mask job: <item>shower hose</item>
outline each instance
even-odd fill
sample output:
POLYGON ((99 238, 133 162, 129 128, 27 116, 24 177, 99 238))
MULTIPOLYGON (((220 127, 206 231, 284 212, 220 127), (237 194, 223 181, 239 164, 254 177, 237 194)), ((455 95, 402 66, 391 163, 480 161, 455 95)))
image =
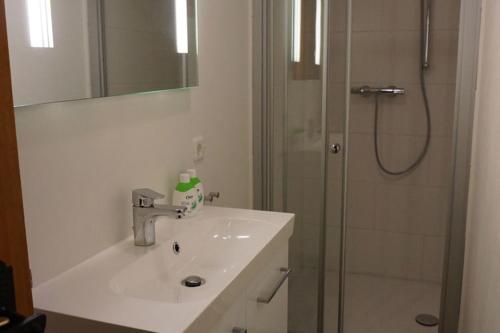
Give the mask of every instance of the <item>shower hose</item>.
POLYGON ((410 165, 404 169, 400 170, 391 170, 384 165, 380 156, 379 144, 378 140, 379 136, 378 134, 379 130, 379 96, 375 94, 375 109, 374 132, 374 141, 376 160, 379 167, 384 173, 394 176, 398 176, 406 174, 414 170, 422 162, 429 150, 431 138, 431 117, 430 106, 427 91, 425 80, 425 69, 422 67, 420 71, 420 84, 425 108, 426 126, 426 137, 425 144, 415 161, 410 165))

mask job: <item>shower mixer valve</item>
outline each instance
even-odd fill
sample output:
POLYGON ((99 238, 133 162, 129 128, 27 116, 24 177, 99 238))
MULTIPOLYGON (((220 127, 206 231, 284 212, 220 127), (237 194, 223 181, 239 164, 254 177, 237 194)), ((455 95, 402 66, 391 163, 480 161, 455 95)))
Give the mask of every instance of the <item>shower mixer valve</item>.
POLYGON ((406 90, 404 88, 400 88, 395 86, 381 87, 372 87, 365 85, 366 86, 358 87, 354 87, 351 89, 351 93, 354 94, 358 94, 364 97, 369 97, 373 95, 381 95, 393 97, 406 94, 406 90))

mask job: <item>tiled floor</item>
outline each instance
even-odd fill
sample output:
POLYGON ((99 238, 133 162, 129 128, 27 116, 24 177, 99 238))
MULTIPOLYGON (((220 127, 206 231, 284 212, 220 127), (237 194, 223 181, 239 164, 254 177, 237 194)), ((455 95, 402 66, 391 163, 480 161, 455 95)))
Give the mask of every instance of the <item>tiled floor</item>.
POLYGON ((414 320, 416 315, 420 313, 429 313, 439 315, 440 291, 440 285, 432 283, 394 279, 364 275, 352 275, 348 276, 346 287, 345 320, 345 333, 437 333, 437 327, 429 328, 418 325, 414 320))
POLYGON ((289 318, 288 333, 311 333, 316 331, 317 296, 317 285, 318 279, 317 270, 311 269, 298 269, 292 272, 289 282, 289 318))
MULTIPOLYGON (((345 322, 345 333, 437 333, 437 327, 431 328, 426 328, 415 323, 415 316, 420 313, 439 314, 440 288, 439 284, 356 274, 349 274, 346 283, 345 322)), ((289 333, 313 333, 315 329, 314 323, 316 304, 316 296, 314 292, 300 291, 300 285, 305 286, 312 285, 318 277, 315 270, 304 270, 297 274, 295 282, 291 281, 290 288, 290 317, 289 333)), ((336 272, 328 272, 327 277, 327 283, 325 312, 325 333, 336 333, 337 317, 337 290, 338 280, 336 272)))

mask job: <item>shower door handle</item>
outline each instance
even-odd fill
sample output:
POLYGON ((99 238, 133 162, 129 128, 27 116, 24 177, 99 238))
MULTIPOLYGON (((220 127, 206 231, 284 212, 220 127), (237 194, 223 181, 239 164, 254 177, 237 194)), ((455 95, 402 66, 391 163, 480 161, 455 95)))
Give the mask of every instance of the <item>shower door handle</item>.
POLYGON ((339 154, 337 153, 341 152, 342 148, 340 144, 336 143, 330 145, 330 152, 333 154, 339 154))

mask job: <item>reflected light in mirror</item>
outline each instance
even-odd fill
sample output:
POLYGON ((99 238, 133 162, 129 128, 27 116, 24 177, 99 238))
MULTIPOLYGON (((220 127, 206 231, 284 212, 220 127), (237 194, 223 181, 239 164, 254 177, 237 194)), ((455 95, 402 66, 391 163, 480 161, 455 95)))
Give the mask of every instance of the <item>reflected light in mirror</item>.
POLYGON ((302 7, 302 0, 293 0, 293 31, 292 54, 292 61, 298 63, 301 59, 301 35, 302 15, 301 11, 302 7))
POLYGON ((320 0, 316 0, 316 12, 315 33, 315 63, 316 65, 320 65, 321 57, 321 39, 322 31, 321 27, 322 5, 322 1, 320 0))
MULTIPOLYGON (((199 37, 198 28, 198 23, 196 22, 196 54, 198 54, 199 45, 198 44, 199 37)), ((194 1, 195 7, 195 17, 198 17, 198 0, 196 0, 194 1)))
POLYGON ((36 48, 54 48, 52 20, 51 5, 51 0, 26 0, 29 26, 30 42, 31 47, 36 48))
POLYGON ((176 35, 177 49, 177 53, 184 54, 188 54, 188 19, 187 4, 187 0, 176 0, 175 3, 176 25, 176 35))

